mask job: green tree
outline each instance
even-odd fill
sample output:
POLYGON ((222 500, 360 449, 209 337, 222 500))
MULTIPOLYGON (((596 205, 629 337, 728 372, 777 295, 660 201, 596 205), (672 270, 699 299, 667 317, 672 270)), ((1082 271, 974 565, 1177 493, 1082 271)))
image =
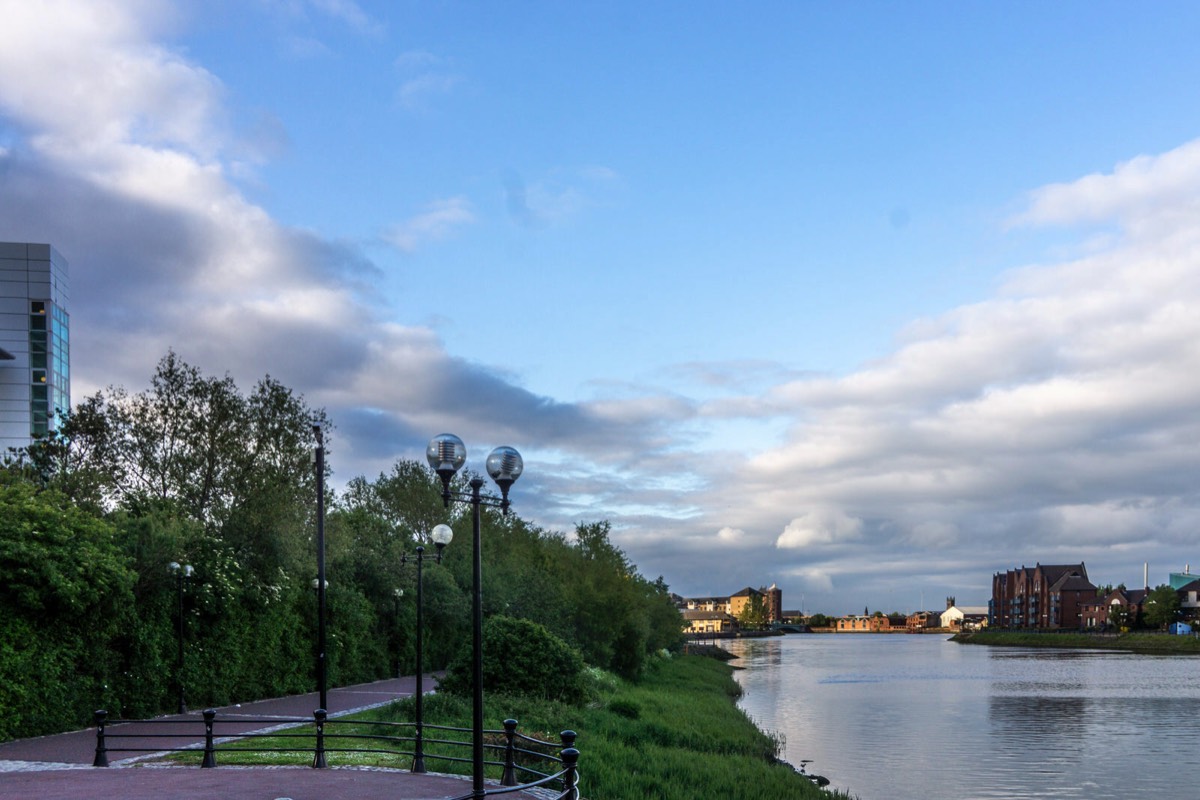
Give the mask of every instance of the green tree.
MULTIPOLYGON (((524 695, 579 704, 584 700, 583 671, 585 664, 578 652, 543 626, 529 621, 495 615, 486 621, 483 633, 483 686, 485 691, 524 695)), ((465 694, 471 689, 471 647, 465 647, 438 688, 453 694, 465 694)))
POLYGON ((763 630, 767 625, 767 611, 763 596, 759 593, 751 593, 749 600, 738 616, 740 626, 748 630, 763 630))
POLYGON ((1113 603, 1109 605, 1108 619, 1108 623, 1119 630, 1129 627, 1132 623, 1132 616, 1128 606, 1120 603, 1113 603))
POLYGON ((120 676, 121 658, 113 644, 132 621, 134 572, 117 542, 114 526, 78 509, 57 491, 39 491, 29 483, 6 473, 0 476, 0 590, 2 621, 0 625, 0 708, 0 740, 86 725, 91 710, 102 707, 118 709, 111 688, 120 676))
POLYGON ((1180 608, 1180 600, 1177 592, 1170 585, 1164 584, 1158 586, 1149 593, 1144 604, 1143 619, 1147 626, 1156 629, 1166 629, 1172 622, 1179 620, 1180 608))

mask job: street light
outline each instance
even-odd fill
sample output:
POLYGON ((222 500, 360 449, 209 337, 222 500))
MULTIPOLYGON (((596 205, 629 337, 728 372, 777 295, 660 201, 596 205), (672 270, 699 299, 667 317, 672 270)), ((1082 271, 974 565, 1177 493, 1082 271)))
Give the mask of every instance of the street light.
POLYGON ((177 562, 170 562, 168 566, 169 571, 176 576, 177 582, 178 614, 178 646, 176 679, 179 694, 178 713, 182 714, 187 712, 183 679, 184 661, 184 622, 185 624, 183 597, 184 591, 184 580, 193 577, 194 569, 192 565, 182 565, 177 562))
MULTIPOLYGON (((397 631, 397 640, 399 640, 399 634, 401 623, 401 602, 405 591, 401 588, 393 588, 393 595, 395 602, 395 624, 397 631)), ((400 654, 399 641, 396 642, 397 665, 397 677, 400 678, 404 677, 404 670, 400 654)))
POLYGON ((326 593, 327 583, 325 579, 324 500, 325 455, 322 430, 320 424, 313 424, 312 428, 317 443, 313 456, 316 480, 316 497, 317 517, 316 521, 317 541, 317 578, 314 582, 317 590, 318 636, 317 657, 317 671, 320 709, 328 711, 327 696, 326 623, 326 593))
POLYGON ((523 471, 523 461, 518 451, 508 446, 497 447, 488 456, 485 463, 486 471, 501 490, 501 501, 481 497, 483 479, 477 476, 470 480, 471 494, 450 491, 450 482, 466 461, 466 448, 461 439, 453 434, 444 433, 432 438, 427 447, 427 461, 442 481, 444 506, 448 508, 452 500, 470 503, 472 507, 473 561, 473 614, 472 651, 473 725, 472 732, 473 780, 472 798, 485 798, 483 745, 482 589, 480 505, 499 508, 506 514, 509 507, 508 491, 523 471))
MULTIPOLYGON (((417 569, 416 625, 415 726, 415 750, 411 773, 426 773, 424 761, 423 742, 423 574, 422 570, 425 550, 422 545, 415 548, 415 558, 417 569)), ((453 531, 448 525, 440 524, 435 526, 430 536, 436 547, 436 562, 441 564, 443 549, 453 540, 453 531)), ((403 554, 401 563, 407 563, 409 555, 403 554)))

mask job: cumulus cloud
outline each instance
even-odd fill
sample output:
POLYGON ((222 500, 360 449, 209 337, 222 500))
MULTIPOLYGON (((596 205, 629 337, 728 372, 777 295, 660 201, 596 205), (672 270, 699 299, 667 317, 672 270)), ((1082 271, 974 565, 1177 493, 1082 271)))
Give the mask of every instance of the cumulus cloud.
POLYGON ((741 542, 746 538, 746 534, 743 530, 726 526, 720 529, 717 534, 717 538, 722 542, 728 544, 737 544, 741 542))
POLYGON ((856 540, 862 536, 863 521, 850 516, 840 509, 833 508, 809 511, 791 520, 776 539, 776 547, 787 549, 825 545, 856 540))
MULTIPOLYGON (((451 427, 466 437, 540 441, 550 454, 560 447, 601 450, 654 439, 663 408, 643 398, 585 406, 557 402, 524 390, 499 371, 450 355, 431 330, 390 322, 377 305, 378 270, 359 248, 282 225, 241 193, 230 179, 230 165, 242 149, 224 125, 223 86, 210 72, 156 42, 170 10, 153 2, 59 2, 52 15, 12 1, 0 6, 0 115, 18 133, 0 158, 0 239, 51 241, 72 260, 73 387, 76 398, 113 383, 139 388, 168 347, 208 372, 229 373, 244 385, 269 373, 328 410, 340 429, 332 443, 347 475, 386 469, 395 459, 419 451, 431 431, 451 427)), ((475 218, 466 197, 442 200, 388 232, 393 245, 409 250, 450 234, 475 218)), ((354 3, 321 3, 321 10, 355 21, 354 3)))
MULTIPOLYGON (((859 564, 870 552, 897 560, 913 556, 976 564, 976 600, 985 599, 985 575, 1019 562, 1086 559, 1094 571, 1158 560, 1160 573, 1188 557, 1175 538, 1182 519, 1194 519, 1197 496, 1185 477, 1200 467, 1200 422, 1195 415, 1200 379, 1200 233, 1194 224, 1200 193, 1200 144, 1193 142, 1158 157, 1138 157, 1105 174, 1033 192, 1024 224, 1109 224, 1122 235, 1064 262, 1014 270, 995 296, 913 325, 894 352, 842 376, 799 376, 757 395, 730 396, 701 405, 703 417, 789 417, 795 421, 784 442, 740 459, 711 481, 724 503, 742 502, 741 528, 790 519, 775 544, 795 554, 798 563, 848 567, 841 544, 856 539, 859 564), (821 508, 795 516, 795 508, 821 508)), ((863 581, 863 593, 884 588, 883 577, 863 581)))
MULTIPOLYGON (((226 89, 216 76, 161 41, 174 21, 172 5, 148 0, 61 0, 41 5, 0 0, 0 239, 51 241, 72 260, 72 364, 76 396, 113 382, 139 388, 169 346, 200 368, 248 382, 269 372, 332 413, 342 474, 372 473, 419 452, 430 432, 451 428, 471 442, 538 442, 529 459, 545 466, 523 478, 521 510, 550 526, 611 517, 616 540, 651 574, 664 573, 677 589, 710 595, 777 581, 786 592, 807 591, 810 611, 918 605, 917 591, 953 593, 970 605, 985 602, 989 572, 1022 563, 1084 560, 1099 581, 1136 580, 1146 559, 1161 571, 1191 559, 1200 512, 1193 480, 1200 466, 1200 229, 1200 142, 1129 160, 1104 173, 1034 190, 1013 226, 1078 226, 1079 247, 1060 261, 1014 269, 994 295, 909 325, 891 352, 844 375, 815 375, 752 360, 682 365, 666 373, 687 389, 632 388, 618 396, 571 404, 529 392, 514 376, 450 353, 431 330, 388 318, 376 299, 379 271, 359 246, 287 227, 243 195, 232 180, 248 147, 227 124, 226 89), (723 425, 761 437, 704 437, 696 428, 723 425)), ((568 219, 620 183, 611 170, 591 166, 533 176, 505 175, 507 210, 516 223, 530 227, 568 219)), ((466 197, 442 198, 381 235, 409 253, 476 223, 476 209, 466 197)), ((399 79, 446 91, 447 64, 435 55, 413 50, 396 60, 399 79)), ((354 3, 331 1, 308 7, 369 32, 354 3)), ((268 139, 286 141, 278 125, 268 139)))

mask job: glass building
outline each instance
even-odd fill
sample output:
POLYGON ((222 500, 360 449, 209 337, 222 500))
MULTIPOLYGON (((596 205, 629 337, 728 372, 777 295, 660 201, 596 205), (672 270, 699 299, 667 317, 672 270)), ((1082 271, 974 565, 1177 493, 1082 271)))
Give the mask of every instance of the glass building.
POLYGON ((63 414, 70 410, 68 267, 66 260, 49 244, 0 242, 0 453, 26 446, 34 439, 55 429, 63 414))

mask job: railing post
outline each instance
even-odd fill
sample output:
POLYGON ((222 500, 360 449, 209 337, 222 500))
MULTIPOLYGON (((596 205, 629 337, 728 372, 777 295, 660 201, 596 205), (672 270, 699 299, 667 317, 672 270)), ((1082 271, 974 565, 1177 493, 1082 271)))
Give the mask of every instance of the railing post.
POLYGON ((515 735, 518 721, 514 719, 505 719, 504 724, 506 741, 505 750, 505 764, 501 782, 501 786, 513 786, 517 785, 515 773, 515 735))
POLYGON ((560 734, 563 749, 561 755, 564 766, 563 787, 563 796, 576 797, 575 787, 577 779, 575 767, 578 757, 578 752, 574 747, 577 737, 577 733, 571 730, 564 730, 560 734), (572 753, 570 764, 568 766, 568 753, 572 753))
POLYGON ((577 764, 579 756, 579 751, 571 746, 561 752, 562 761, 564 765, 563 786, 562 796, 577 800, 578 796, 577 784, 578 784, 577 764))
POLYGON ((205 747, 201 768, 214 768, 217 766, 215 758, 215 751, 213 737, 213 726, 216 714, 215 710, 210 708, 202 711, 205 725, 205 747))
POLYGON ((327 717, 327 713, 325 709, 315 709, 314 714, 316 729, 316 746, 312 768, 322 769, 327 768, 324 740, 324 727, 327 717))
POLYGON ((109 763, 107 757, 107 752, 105 738, 105 724, 107 715, 107 711, 103 710, 95 710, 94 715, 97 728, 97 739, 93 767, 108 767, 109 763))

